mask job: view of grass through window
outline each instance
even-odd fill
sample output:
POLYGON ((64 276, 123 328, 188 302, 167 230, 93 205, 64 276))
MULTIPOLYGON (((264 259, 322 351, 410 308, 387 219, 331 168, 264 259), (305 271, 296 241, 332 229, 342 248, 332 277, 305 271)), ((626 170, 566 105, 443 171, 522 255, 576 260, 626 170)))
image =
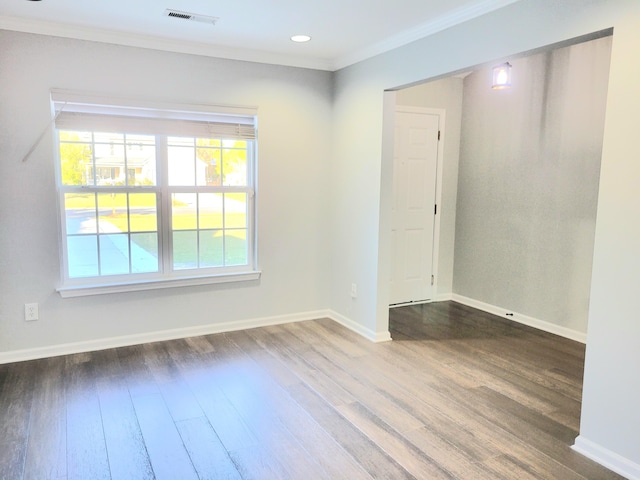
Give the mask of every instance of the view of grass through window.
POLYGON ((110 275, 147 274, 196 269, 212 269, 246 265, 249 261, 249 233, 251 190, 248 180, 252 142, 214 138, 179 137, 119 133, 85 132, 60 130, 59 134, 62 205, 65 215, 67 274, 69 279, 110 275))

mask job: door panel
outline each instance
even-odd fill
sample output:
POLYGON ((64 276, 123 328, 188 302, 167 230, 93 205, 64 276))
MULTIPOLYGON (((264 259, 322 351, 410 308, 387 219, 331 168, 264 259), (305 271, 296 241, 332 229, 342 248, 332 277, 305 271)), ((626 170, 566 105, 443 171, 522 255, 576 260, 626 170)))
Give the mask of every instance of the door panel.
POLYGON ((397 111, 395 118, 394 170, 392 213, 392 244, 393 252, 391 280, 390 303, 394 304, 428 300, 432 297, 431 279, 433 267, 433 241, 438 145, 439 115, 397 111))

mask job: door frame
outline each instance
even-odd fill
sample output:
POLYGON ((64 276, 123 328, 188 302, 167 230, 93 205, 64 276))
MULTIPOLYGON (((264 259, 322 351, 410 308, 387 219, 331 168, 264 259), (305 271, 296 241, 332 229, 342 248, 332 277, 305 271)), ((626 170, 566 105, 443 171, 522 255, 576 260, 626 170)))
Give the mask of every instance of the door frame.
MULTIPOLYGON (((395 131, 395 113, 399 112, 432 115, 438 116, 439 120, 438 122, 440 135, 437 149, 435 189, 435 203, 437 206, 437 212, 434 216, 432 263, 432 273, 434 280, 431 290, 431 300, 410 302, 389 305, 390 308, 434 302, 437 298, 439 246, 440 238, 440 221, 442 209, 442 180, 444 160, 444 153, 446 117, 446 109, 396 104, 393 112, 392 131, 395 131)), ((394 149, 392 159, 395 158, 395 144, 392 149, 394 149)), ((391 261, 394 261, 393 252, 391 252, 391 261)), ((391 177, 391 188, 393 188, 393 177, 391 177)), ((387 288, 389 288, 390 282, 389 280, 387 288)), ((391 175, 393 176, 393 169, 391 175)))

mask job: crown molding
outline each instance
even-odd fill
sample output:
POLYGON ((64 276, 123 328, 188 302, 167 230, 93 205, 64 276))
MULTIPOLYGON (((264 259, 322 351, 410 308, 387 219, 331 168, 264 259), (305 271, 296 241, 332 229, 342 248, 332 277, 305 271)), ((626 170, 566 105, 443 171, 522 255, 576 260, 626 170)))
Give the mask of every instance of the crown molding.
POLYGON ((305 57, 254 50, 222 46, 204 43, 193 42, 105 29, 94 28, 0 15, 0 29, 90 41, 187 54, 191 54, 210 57, 295 67, 331 71, 332 63, 328 60, 310 57, 305 57))
POLYGON ((0 15, 0 29, 106 43, 179 53, 184 53, 219 58, 329 71, 335 71, 426 37, 456 25, 520 1, 521 0, 481 0, 470 5, 453 10, 431 21, 349 54, 332 59, 297 56, 285 54, 172 39, 112 30, 57 23, 47 21, 0 15))
POLYGON ((369 46, 347 55, 337 58, 333 65, 333 70, 338 70, 375 56, 424 38, 454 26, 520 1, 521 0, 483 0, 467 6, 455 9, 433 20, 369 46))

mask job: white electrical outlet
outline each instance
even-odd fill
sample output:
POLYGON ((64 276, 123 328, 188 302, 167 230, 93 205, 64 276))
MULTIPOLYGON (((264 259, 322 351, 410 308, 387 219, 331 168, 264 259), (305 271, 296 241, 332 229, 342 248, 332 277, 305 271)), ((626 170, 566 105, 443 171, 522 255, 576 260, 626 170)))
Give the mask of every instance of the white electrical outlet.
POLYGON ((38 320, 39 316, 39 311, 38 304, 36 303, 29 303, 24 305, 25 313, 25 321, 33 321, 38 320))
POLYGON ((352 298, 356 298, 357 296, 357 286, 354 282, 351 286, 351 296, 352 298))

